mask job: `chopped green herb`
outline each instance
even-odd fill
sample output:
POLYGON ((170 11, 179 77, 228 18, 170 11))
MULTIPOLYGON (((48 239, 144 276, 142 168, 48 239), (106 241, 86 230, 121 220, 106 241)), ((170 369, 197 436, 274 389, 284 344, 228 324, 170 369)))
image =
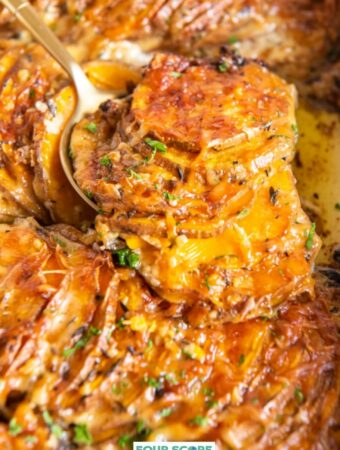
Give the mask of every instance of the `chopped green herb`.
POLYGON ((129 175, 138 180, 143 180, 142 176, 136 172, 132 169, 131 168, 128 168, 124 170, 129 173, 129 175))
POLYGON ((35 98, 35 90, 34 88, 30 88, 29 93, 29 98, 31 99, 35 98))
POLYGON ((228 70, 228 66, 226 62, 224 62, 220 64, 219 63, 218 68, 219 72, 224 73, 228 70))
POLYGON ((91 200, 93 199, 94 195, 91 191, 84 191, 84 193, 86 196, 87 197, 91 200))
POLYGON ((239 358, 238 365, 239 366, 241 366, 245 361, 245 355, 243 354, 241 354, 239 358))
POLYGON ((132 436, 130 435, 122 435, 117 441, 119 446, 121 447, 125 447, 130 444, 132 440, 132 436))
POLYGON ((162 384, 161 381, 158 380, 152 377, 145 376, 144 379, 145 383, 154 388, 158 389, 160 388, 162 384))
POLYGON ((336 203, 335 205, 335 209, 340 210, 340 203, 336 203))
POLYGON ((240 41, 239 40, 236 36, 232 36, 228 39, 227 43, 231 45, 236 44, 236 43, 240 41))
POLYGON ((69 349, 65 349, 63 352, 63 356, 65 357, 69 357, 74 354, 75 350, 75 348, 68 348, 69 349))
POLYGON ((300 137, 299 136, 299 132, 297 124, 291 124, 291 129, 292 129, 294 133, 296 138, 300 137))
POLYGON ((51 426, 52 426, 54 422, 48 411, 44 411, 42 414, 43 419, 46 425, 51 426))
POLYGON ((79 12, 75 14, 74 13, 73 19, 75 22, 79 22, 82 16, 82 14, 83 13, 79 12))
POLYGON ((74 434, 73 441, 77 444, 92 444, 93 441, 92 436, 89 430, 88 429, 86 424, 77 424, 74 429, 74 434))
POLYGON ((184 379, 186 375, 186 371, 185 369, 181 369, 179 373, 180 378, 183 379, 184 379))
POLYGON ((145 422, 141 420, 139 420, 136 425, 136 431, 139 435, 141 433, 146 429, 145 422))
POLYGON ((204 387, 202 390, 202 393, 206 396, 210 397, 214 395, 214 390, 212 388, 208 387, 204 387))
POLYGON ((167 147, 166 144, 163 143, 157 140, 156 140, 149 138, 145 138, 144 141, 148 146, 152 148, 152 151, 151 160, 154 158, 157 152, 164 153, 168 152, 167 151, 167 147))
POLYGON ((164 191, 163 193, 163 197, 168 201, 173 201, 178 200, 181 198, 177 196, 172 194, 167 191, 164 191))
POLYGON ((92 326, 90 326, 90 332, 91 336, 95 336, 93 335, 97 336, 100 335, 101 331, 99 328, 92 326))
POLYGON ((101 165, 109 168, 112 167, 112 163, 111 160, 108 155, 106 155, 99 159, 100 166, 101 165))
POLYGON ((73 159, 74 155, 73 154, 72 149, 70 146, 68 149, 68 157, 71 159, 73 159))
POLYGON ((63 352, 63 356, 67 357, 71 356, 77 350, 84 348, 87 344, 91 338, 92 336, 96 336, 100 334, 101 331, 98 328, 91 326, 88 330, 84 335, 84 336, 79 339, 72 348, 65 349, 63 352))
POLYGON ((33 444, 37 442, 38 440, 36 436, 31 435, 27 435, 25 438, 25 442, 31 444, 33 444))
POLYGON ((305 244, 306 249, 309 251, 312 249, 313 245, 313 241, 315 233, 316 228, 316 224, 317 223, 313 222, 309 231, 307 237, 305 244))
POLYGON ((239 218, 242 218, 246 216, 249 212, 249 209, 247 208, 245 208, 237 214, 238 219, 239 218))
POLYGON ((150 339, 148 339, 147 346, 147 348, 152 348, 153 346, 153 341, 150 339))
POLYGON ((183 74, 180 72, 178 72, 174 71, 169 74, 174 78, 178 78, 182 77, 183 74))
POLYGON ((138 267, 139 261, 139 257, 138 253, 134 252, 130 249, 130 248, 126 247, 125 248, 119 249, 112 252, 113 255, 117 257, 117 261, 119 266, 124 267, 129 267, 134 269, 138 267))
POLYGON ((297 403, 300 405, 304 402, 305 398, 303 393, 300 387, 296 387, 294 391, 294 397, 297 403))
POLYGON ((59 425, 55 424, 54 423, 51 427, 51 432, 55 437, 59 439, 63 435, 63 431, 61 427, 59 425))
POLYGON ((42 414, 43 419, 45 423, 50 429, 52 434, 58 438, 59 438, 62 436, 63 432, 62 428, 54 422, 48 411, 44 411, 42 414))
POLYGON ((19 423, 18 424, 15 418, 12 418, 9 423, 9 432, 11 436, 16 436, 22 432, 23 428, 19 423))
POLYGON ((171 415, 173 411, 174 410, 170 407, 162 409, 159 413, 159 416, 165 418, 163 417, 167 417, 171 415))
POLYGON ((111 390, 112 388, 112 393, 118 395, 122 394, 124 390, 125 390, 128 385, 129 384, 125 381, 122 381, 116 384, 113 384, 111 390))
POLYGON ((270 317, 266 316, 262 315, 264 316, 260 316, 260 319, 264 322, 271 320, 270 319, 270 317))
POLYGON ((209 283, 209 279, 207 274, 205 274, 205 276, 204 283, 208 290, 212 289, 211 288, 211 285, 209 283))
POLYGON ((198 415, 189 421, 190 426, 191 425, 200 426, 206 426, 208 423, 208 418, 198 415))
POLYGON ((255 397, 251 399, 251 403, 255 405, 259 403, 259 402, 258 398, 255 397))
POLYGON ((53 236, 54 241, 62 248, 66 248, 66 243, 58 237, 57 236, 53 236))
POLYGON ((124 322, 125 318, 123 315, 117 322, 116 324, 118 328, 122 330, 123 329, 125 328, 124 322))
POLYGON ((177 384, 177 380, 176 379, 173 375, 167 374, 164 377, 164 379, 170 384, 177 384))
POLYGON ((88 131, 93 134, 96 134, 97 132, 97 125, 95 123, 91 122, 87 124, 84 128, 88 131))
POLYGON ((182 352, 184 356, 188 359, 193 360, 194 358, 192 354, 186 349, 182 349, 182 352))
POLYGON ((218 401, 214 400, 208 400, 206 403, 206 404, 208 408, 208 409, 218 406, 218 401))

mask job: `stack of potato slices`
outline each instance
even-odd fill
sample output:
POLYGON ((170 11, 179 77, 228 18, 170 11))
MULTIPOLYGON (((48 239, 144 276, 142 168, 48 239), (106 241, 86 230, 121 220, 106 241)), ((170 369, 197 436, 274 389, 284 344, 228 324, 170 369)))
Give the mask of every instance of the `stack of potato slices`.
POLYGON ((76 101, 74 92, 66 77, 55 62, 37 44, 8 46, 0 58, 0 137, 1 141, 0 156, 0 221, 11 222, 17 217, 33 216, 43 223, 58 222, 77 224, 93 217, 85 203, 80 202, 78 197, 69 184, 62 170, 58 153, 59 137, 63 127, 72 113, 76 101))
POLYGON ((267 314, 274 305, 304 292, 313 293, 311 269, 319 244, 313 226, 301 208, 289 162, 293 159, 296 130, 294 111, 295 99, 293 88, 258 64, 246 61, 239 57, 226 55, 214 63, 191 61, 183 57, 161 54, 156 57, 130 99, 105 103, 94 116, 85 118, 75 129, 71 143, 76 179, 83 190, 98 202, 102 215, 97 220, 97 227, 106 245, 113 250, 119 250, 122 242, 112 240, 112 235, 123 238, 130 249, 139 255, 138 270, 152 287, 167 300, 192 304, 198 301, 213 302, 227 320, 237 320, 267 314))

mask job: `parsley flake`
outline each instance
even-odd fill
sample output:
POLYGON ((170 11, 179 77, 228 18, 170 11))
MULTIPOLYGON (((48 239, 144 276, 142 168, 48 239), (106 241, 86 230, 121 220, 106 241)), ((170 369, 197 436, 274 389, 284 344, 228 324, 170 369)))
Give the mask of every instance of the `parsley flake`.
POLYGON ((136 179, 140 181, 143 180, 142 176, 136 172, 132 169, 131 168, 128 168, 124 170, 129 173, 129 175, 136 179))
POLYGON ((218 401, 214 400, 210 400, 206 402, 206 404, 208 408, 209 409, 213 408, 217 406, 218 406, 218 401))
POLYGON ((307 237, 305 244, 306 249, 309 251, 312 249, 313 245, 313 241, 315 233, 316 228, 316 224, 317 223, 313 222, 309 231, 307 237))
POLYGON ((130 248, 126 247, 121 249, 115 250, 111 253, 115 256, 116 256, 118 265, 122 267, 127 267, 135 269, 138 267, 139 263, 139 257, 138 253, 134 252, 130 249, 130 248))
POLYGON ((237 215, 238 218, 242 218, 246 216, 249 212, 249 209, 248 208, 244 208, 244 209, 240 211, 237 215))
POLYGON ((304 402, 305 398, 303 393, 300 387, 296 387, 294 391, 294 397, 298 405, 300 405, 304 402))
POLYGON ((29 444, 33 444, 37 442, 38 440, 36 436, 32 435, 29 435, 25 437, 25 442, 29 444))
POLYGON ((239 43, 239 39, 235 36, 230 36, 227 42, 228 44, 232 45, 237 43, 238 41, 239 43))
POLYGON ((73 439, 74 443, 79 444, 92 444, 93 440, 92 436, 89 430, 88 429, 86 424, 77 424, 74 429, 74 437, 73 439))
POLYGON ((181 198, 177 196, 172 194, 167 191, 164 191, 163 193, 163 197, 168 201, 173 201, 178 200, 181 198))
POLYGON ((63 432, 62 428, 57 424, 55 423, 47 410, 42 413, 42 415, 43 419, 46 425, 49 427, 52 434, 59 439, 62 436, 63 432))
POLYGON ((23 431, 23 427, 17 422, 15 418, 12 418, 9 423, 9 432, 11 436, 16 436, 22 432, 23 431))
POLYGON ((183 76, 184 75, 180 72, 174 71, 169 74, 174 78, 179 78, 183 76))
POLYGON ((123 329, 125 328, 124 322, 125 318, 123 315, 117 322, 116 324, 118 328, 122 330, 123 329))
POLYGON ((245 355, 243 354, 241 354, 239 358, 238 365, 239 366, 241 366, 245 361, 245 355))
POLYGON ((204 283, 208 290, 210 291, 211 287, 210 282, 209 284, 209 279, 207 274, 205 274, 205 276, 204 283))
POLYGON ((91 326, 90 327, 84 335, 77 341, 73 347, 66 349, 62 352, 65 357, 68 357, 72 355, 77 351, 75 350, 83 349, 87 344, 90 340, 92 336, 98 336, 101 332, 98 328, 91 326))
POLYGON ((202 390, 202 393, 206 396, 210 397, 214 395, 214 390, 212 388, 208 387, 204 387, 202 390))
POLYGON ((74 13, 73 19, 75 22, 79 22, 81 20, 82 14, 83 13, 79 12, 75 14, 74 13))
POLYGON ((89 198, 91 200, 94 198, 94 194, 90 191, 85 190, 84 193, 88 199, 89 198))
POLYGON ((125 447, 130 444, 132 440, 132 436, 130 435, 122 435, 118 440, 117 442, 120 447, 125 447))
POLYGON ((85 126, 84 128, 88 131, 93 134, 96 134, 97 132, 97 125, 95 123, 91 122, 86 125, 85 126))
POLYGON ((195 416, 197 417, 192 418, 189 422, 190 425, 201 426, 206 426, 208 423, 208 418, 204 417, 200 415, 195 416))
POLYGON ((228 66, 226 62, 224 62, 218 65, 218 71, 222 73, 224 73, 228 70, 228 66))
POLYGON ((152 148, 152 160, 157 152, 163 153, 165 153, 167 152, 167 148, 166 144, 165 144, 160 141, 149 138, 145 138, 144 141, 148 146, 152 148))
POLYGON ((296 140, 299 136, 299 132, 297 124, 293 123, 295 124, 291 124, 291 128, 293 131, 296 138, 296 140))
POLYGON ((147 376, 145 376, 144 379, 145 383, 149 385, 151 387, 155 387, 153 388, 158 389, 160 388, 162 384, 160 380, 158 380, 155 378, 147 376))
POLYGON ((112 167, 112 163, 111 160, 108 155, 107 155, 103 156, 103 157, 99 159, 99 164, 105 167, 111 168, 112 167))
POLYGON ((174 410, 170 407, 162 409, 159 413, 159 416, 163 418, 170 416, 174 410))

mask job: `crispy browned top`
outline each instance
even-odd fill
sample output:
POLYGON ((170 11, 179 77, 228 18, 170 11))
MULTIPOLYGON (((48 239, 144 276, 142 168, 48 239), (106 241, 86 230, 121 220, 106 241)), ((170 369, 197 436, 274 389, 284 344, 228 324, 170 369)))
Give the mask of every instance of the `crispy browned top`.
POLYGON ((203 440, 216 440, 218 448, 260 449, 267 448, 311 449, 327 440, 339 388, 337 382, 336 333, 332 320, 321 302, 288 303, 271 318, 266 316, 240 324, 224 324, 206 307, 197 304, 189 308, 169 303, 152 294, 138 275, 130 269, 114 269, 110 256, 85 245, 93 243, 95 235, 83 235, 70 227, 57 226, 45 230, 32 221, 24 221, 12 226, 0 226, 0 288, 2 292, 0 323, 1 344, 0 353, 0 402, 2 414, 0 429, 0 447, 6 449, 68 449, 71 443, 80 445, 91 444, 88 448, 107 449, 110 443, 126 449, 134 439, 203 440))

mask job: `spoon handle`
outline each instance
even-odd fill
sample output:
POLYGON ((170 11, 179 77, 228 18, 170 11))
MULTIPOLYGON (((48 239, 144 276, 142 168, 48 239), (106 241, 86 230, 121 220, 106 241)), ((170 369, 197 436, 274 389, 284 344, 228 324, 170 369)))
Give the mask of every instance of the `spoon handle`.
POLYGON ((56 36, 43 21, 27 0, 0 0, 16 17, 33 36, 57 61, 65 70, 69 74, 76 86, 78 93, 88 87, 92 90, 92 85, 85 74, 81 67, 65 49, 63 45, 56 36))

